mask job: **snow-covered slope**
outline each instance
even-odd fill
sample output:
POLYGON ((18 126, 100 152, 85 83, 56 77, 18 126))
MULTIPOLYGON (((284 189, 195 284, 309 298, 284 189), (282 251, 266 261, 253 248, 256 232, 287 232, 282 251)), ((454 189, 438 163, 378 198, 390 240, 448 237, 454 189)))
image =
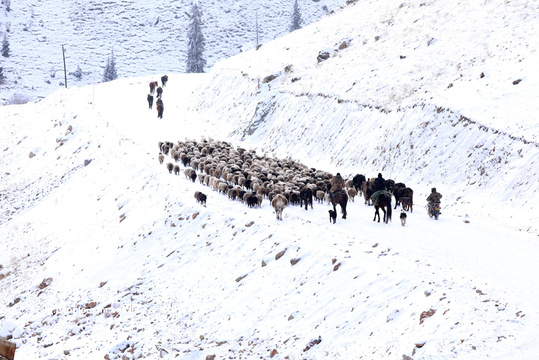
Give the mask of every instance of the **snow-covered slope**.
MULTIPOLYGON (((101 82, 106 63, 113 49, 116 59, 116 67, 120 78, 161 73, 166 74, 184 72, 186 67, 187 35, 192 1, 182 0, 147 1, 139 0, 106 1, 94 0, 40 1, 18 0, 11 2, 10 11, 6 11, 6 6, 0 3, 0 41, 7 35, 11 52, 10 57, 0 59, 0 66, 4 67, 5 84, 0 85, 0 103, 11 102, 15 93, 30 99, 49 94, 64 85, 64 75, 62 45, 65 49, 69 87, 80 86, 101 82), (73 75, 79 67, 83 75, 79 78, 73 75)), ((209 1, 200 3, 204 23, 203 32, 206 40, 205 55, 208 70, 218 61, 254 47, 258 44, 256 26, 258 22, 258 42, 262 44, 288 33, 292 20, 293 2, 286 0, 258 1, 242 1, 209 1)), ((298 0, 298 4, 303 26, 312 23, 345 4, 345 0, 298 0)))
POLYGON ((533 68, 536 10, 532 3, 461 5, 460 9, 439 1, 406 4, 390 2, 360 2, 288 36, 216 64, 208 74, 171 74, 163 95, 164 119, 158 120, 145 101, 148 83, 160 74, 59 91, 33 104, 0 107, 1 130, 0 307, 0 336, 10 336, 17 344, 17 359, 111 358, 254 359, 534 359, 539 351, 536 340, 539 333, 537 262, 537 127, 532 96, 537 90, 533 68), (225 141, 270 157, 295 159, 310 167, 350 176, 359 172, 371 177, 380 172, 413 188, 415 205, 404 228, 398 221, 399 207, 388 225, 371 221, 375 210, 358 198, 348 203, 348 217, 331 224, 328 220, 329 205, 315 203, 312 211, 291 205, 284 210, 284 221, 277 221, 267 199, 254 210, 186 177, 170 174, 158 160, 158 141, 182 141, 186 139, 225 141), (523 41, 513 50, 521 56, 515 61, 505 48, 493 46, 479 67, 471 63, 461 78, 449 54, 470 44, 503 43, 507 30, 523 41), (437 41, 419 48, 402 46, 416 17, 429 25, 415 29, 418 34, 438 29, 437 41), (427 217, 424 200, 433 185, 444 194, 440 221, 427 217), (193 196, 196 190, 208 195, 207 207, 200 206, 193 196), (473 28, 453 25, 476 18, 486 19, 473 28), (331 54, 328 60, 316 61, 321 50, 331 54))

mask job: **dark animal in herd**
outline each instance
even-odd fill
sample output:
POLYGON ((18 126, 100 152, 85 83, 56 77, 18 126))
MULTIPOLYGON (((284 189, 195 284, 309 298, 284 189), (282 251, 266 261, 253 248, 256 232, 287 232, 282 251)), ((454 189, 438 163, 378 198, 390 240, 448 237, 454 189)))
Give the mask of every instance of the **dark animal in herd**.
POLYGON ((330 224, 332 221, 334 225, 336 223, 336 219, 337 215, 336 211, 330 209, 329 211, 328 209, 330 224))
POLYGON ((304 203, 305 209, 306 210, 308 210, 308 205, 310 205, 312 210, 313 206, 313 191, 310 187, 306 186, 303 186, 300 191, 300 204, 302 207, 304 203))
POLYGON ((157 87, 156 91, 157 97, 158 98, 160 99, 162 96, 163 91, 162 87, 157 87))
POLYGON ((156 106, 158 114, 158 118, 160 118, 162 119, 164 109, 164 105, 161 99, 158 99, 156 103, 156 106))
POLYGON ((404 210, 407 211, 413 212, 413 190, 402 183, 396 183, 393 191, 393 195, 395 198, 396 203, 395 204, 395 210, 398 205, 401 205, 404 210))
POLYGON ((150 90, 150 94, 153 94, 155 90, 158 86, 158 82, 156 81, 154 81, 149 83, 150 90))
POLYGON ((255 194, 251 194, 247 196, 247 205, 249 208, 253 208, 257 206, 258 204, 258 200, 255 194))
POLYGON ((336 204, 340 205, 343 219, 346 219, 347 211, 346 213, 346 208, 348 200, 348 196, 344 190, 341 190, 334 193, 332 193, 332 197, 331 200, 333 207, 333 209, 336 213, 336 204))
POLYGON ((374 205, 375 209, 375 214, 373 220, 374 222, 378 216, 378 222, 380 222, 380 218, 379 209, 382 209, 383 213, 384 213, 383 220, 386 224, 387 223, 392 220, 391 219, 392 215, 391 194, 387 193, 388 194, 381 194, 379 195, 377 200, 377 204, 374 205))
POLYGON ((358 174, 353 177, 352 182, 355 189, 358 194, 362 194, 362 186, 365 181, 366 183, 366 179, 365 176, 361 174, 358 174))
POLYGON ((149 109, 152 109, 154 97, 150 94, 148 94, 147 99, 149 105, 149 109))
POLYGON ((162 85, 164 88, 168 80, 168 76, 167 75, 163 75, 161 78, 162 85))
POLYGON ((194 198, 204 206, 206 206, 206 204, 207 196, 201 192, 199 191, 195 191, 194 198))
POLYGON ((371 197, 374 192, 374 179, 370 179, 369 181, 364 181, 361 185, 361 191, 363 194, 365 200, 365 204, 371 205, 371 197))

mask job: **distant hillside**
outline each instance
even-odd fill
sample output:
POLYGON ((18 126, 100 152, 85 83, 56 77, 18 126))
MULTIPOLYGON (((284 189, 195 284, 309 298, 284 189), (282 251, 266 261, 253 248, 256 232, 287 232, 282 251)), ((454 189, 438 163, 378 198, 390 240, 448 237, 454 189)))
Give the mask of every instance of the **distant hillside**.
MULTIPOLYGON (((114 49, 119 77, 128 77, 167 73, 180 73, 185 71, 188 26, 191 0, 167 0, 156 2, 137 0, 108 1, 88 0, 44 1, 18 0, 11 3, 9 12, 4 3, 0 4, 0 41, 6 34, 10 47, 11 55, 0 59, 0 66, 4 68, 5 81, 0 87, 0 105, 17 93, 32 98, 47 95, 64 84, 62 44, 65 48, 68 77, 68 86, 78 86, 100 82, 109 53, 114 49), (79 68, 83 75, 79 78, 73 75, 79 68)), ((208 70, 218 61, 256 46, 257 36, 256 25, 258 22, 258 43, 265 43, 288 33, 292 20, 293 2, 288 0, 223 2, 213 1, 202 1, 200 6, 203 14, 206 58, 208 70)), ((318 20, 326 14, 344 4, 346 0, 297 0, 303 26, 318 20)))

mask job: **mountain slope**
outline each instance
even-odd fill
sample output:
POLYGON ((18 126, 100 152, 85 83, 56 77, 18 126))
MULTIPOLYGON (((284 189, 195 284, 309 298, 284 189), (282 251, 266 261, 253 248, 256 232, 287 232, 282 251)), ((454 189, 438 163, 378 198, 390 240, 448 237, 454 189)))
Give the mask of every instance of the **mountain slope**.
POLYGON ((538 222, 528 209, 537 199, 538 192, 532 184, 537 184, 538 130, 533 97, 537 74, 532 65, 538 59, 532 45, 536 37, 525 35, 538 33, 532 6, 526 2, 511 6, 487 6, 462 5, 458 8, 438 2, 415 4, 385 2, 381 10, 377 1, 358 3, 302 30, 275 41, 257 51, 249 52, 219 63, 198 104, 193 106, 209 124, 222 123, 234 124, 231 136, 261 150, 296 157, 350 174, 363 173, 372 178, 381 169, 386 176, 406 183, 423 184, 424 198, 431 186, 452 187, 453 199, 464 205, 474 202, 484 203, 486 216, 493 216, 490 207, 501 202, 511 210, 498 212, 501 221, 511 215, 523 230, 538 222), (509 48, 493 44, 505 42, 509 29, 514 37, 528 39, 509 48), (472 29, 459 27, 460 22, 472 22, 477 17, 486 19, 472 29), (211 116, 216 108, 228 108, 225 118, 211 116), (481 190, 478 198, 466 196, 468 186, 481 190), (232 76, 234 83, 226 93, 222 93, 223 85, 232 76), (319 52, 331 53, 329 60, 317 62, 319 52), (445 14, 441 19, 431 14, 445 14), (439 37, 432 37, 434 29, 439 37), (405 40, 396 34, 405 34, 405 40))
MULTIPOLYGON (((2 155, 0 159, 2 191, 0 230, 0 336, 11 336, 20 358, 94 358, 123 359, 170 357, 189 359, 230 358, 315 359, 534 359, 538 352, 539 316, 535 300, 538 295, 537 265, 536 154, 532 102, 520 112, 510 99, 524 99, 535 91, 532 71, 519 74, 522 81, 516 85, 491 79, 513 79, 505 51, 491 54, 488 86, 477 79, 455 81, 453 63, 444 58, 437 67, 447 69, 424 83, 426 93, 409 94, 393 83, 412 84, 422 81, 419 72, 392 73, 392 60, 403 37, 392 36, 378 49, 382 56, 362 64, 359 60, 365 45, 356 38, 363 32, 369 40, 385 26, 404 27, 400 11, 433 20, 429 16, 465 20, 468 13, 442 1, 401 6, 398 2, 358 3, 319 22, 252 51, 218 63, 209 74, 172 74, 163 94, 164 118, 160 121, 145 101, 148 83, 158 75, 123 79, 109 83, 58 91, 35 103, 0 107, 2 155), (310 167, 347 176, 360 172, 370 177, 380 172, 413 188, 415 205, 404 228, 398 223, 398 206, 389 225, 372 221, 374 209, 358 197, 348 203, 348 218, 329 223, 327 203, 315 203, 313 209, 287 206, 283 221, 278 221, 267 199, 254 210, 182 175, 171 175, 158 160, 158 141, 225 141, 275 159, 294 159, 310 167), (434 185, 443 193, 442 215, 438 222, 429 218, 424 209, 426 195, 434 185), (379 12, 397 20, 377 28, 354 26, 359 18, 378 20, 379 12), (355 93, 354 86, 375 81, 388 87, 355 93), (465 88, 480 90, 481 101, 461 97, 465 88), (198 204, 193 195, 196 190, 208 194, 207 207, 198 204), (320 50, 328 50, 331 58, 317 63, 320 50)), ((533 14, 524 2, 511 6, 488 3, 473 9, 483 15, 505 11, 515 34, 534 33, 533 14)), ((448 20, 439 32, 458 39, 463 29, 448 20)), ((419 52, 412 69, 428 69, 431 58, 419 52)), ((481 42, 497 33, 478 30, 468 38, 481 42)), ((522 63, 530 63, 536 54, 524 54, 522 63)), ((435 51, 439 57, 450 52, 441 46, 435 51)))
MULTIPOLYGON (((153 74, 178 73, 184 72, 186 67, 187 37, 191 1, 176 1, 168 0, 155 3, 141 0, 112 2, 95 0, 87 1, 73 0, 58 2, 23 1, 12 2, 10 11, 5 11, 5 5, 0 5, 0 35, 6 34, 10 44, 11 56, 0 60, 7 81, 0 87, 2 104, 16 93, 31 99, 49 94, 64 85, 64 76, 62 46, 66 49, 67 80, 69 87, 101 83, 106 62, 112 49, 116 57, 119 78, 153 74), (73 75, 79 67, 82 72, 80 79, 73 75)), ((258 21, 258 42, 262 44, 288 33, 292 19, 292 3, 284 0, 268 1, 242 1, 230 2, 210 1, 201 3, 204 25, 203 30, 206 41, 205 52, 208 70, 218 61, 256 46, 257 35, 256 26, 258 21)), ((333 10, 344 4, 343 0, 305 1, 298 2, 304 25, 314 22, 333 10)))

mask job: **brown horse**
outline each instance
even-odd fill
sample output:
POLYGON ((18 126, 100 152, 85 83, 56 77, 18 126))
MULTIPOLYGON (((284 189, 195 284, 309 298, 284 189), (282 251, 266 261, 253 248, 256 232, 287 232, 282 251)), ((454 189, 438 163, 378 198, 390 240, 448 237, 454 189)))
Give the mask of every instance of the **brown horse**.
POLYGON ((336 213, 336 206, 338 203, 341 207, 342 213, 342 218, 345 219, 347 214, 346 209, 347 204, 348 200, 348 196, 344 190, 341 190, 334 193, 332 193, 331 201, 333 206, 333 209, 336 213))
POLYGON ((158 86, 158 82, 156 81, 154 81, 149 83, 150 90, 150 94, 153 94, 155 90, 158 86))
POLYGON ((374 221, 375 221, 377 216, 378 218, 378 222, 380 222, 380 218, 379 209, 381 208, 384 214, 383 220, 386 224, 389 221, 391 221, 392 213, 391 198, 391 194, 387 193, 386 194, 382 193, 377 197, 377 200, 375 206, 374 204, 375 210, 375 214, 373 220, 374 221))

